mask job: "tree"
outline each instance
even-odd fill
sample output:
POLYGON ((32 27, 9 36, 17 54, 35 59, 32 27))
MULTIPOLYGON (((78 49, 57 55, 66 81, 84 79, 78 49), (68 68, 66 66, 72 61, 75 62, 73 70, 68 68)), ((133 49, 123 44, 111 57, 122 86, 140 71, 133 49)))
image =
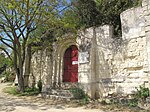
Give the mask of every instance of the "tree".
POLYGON ((18 82, 19 88, 21 92, 24 92, 25 87, 24 85, 25 83, 24 74, 26 70, 23 69, 24 66, 27 67, 29 66, 27 65, 23 65, 25 64, 27 56, 27 51, 29 47, 30 49, 30 44, 27 44, 29 39, 32 38, 34 32, 46 22, 46 21, 51 19, 58 14, 60 9, 58 8, 62 7, 60 0, 1 0, 0 3, 0 42, 4 45, 5 45, 11 49, 12 49, 13 53, 13 60, 14 68, 16 72, 18 78, 18 82))
POLYGON ((76 7, 75 14, 76 12, 78 16, 76 17, 79 18, 79 22, 80 26, 87 27, 95 26, 97 23, 98 25, 97 21, 98 23, 97 17, 99 14, 98 9, 97 11, 96 3, 92 0, 77 0, 73 1, 73 2, 75 9, 76 7))
POLYGON ((113 25, 114 27, 114 32, 116 36, 120 36, 121 34, 121 25, 120 14, 124 11, 132 7, 139 6, 141 4, 141 0, 76 0, 74 1, 73 2, 75 9, 76 7, 76 12, 78 16, 77 18, 80 18, 80 27, 86 27, 84 28, 95 26, 107 24, 109 25, 113 25))

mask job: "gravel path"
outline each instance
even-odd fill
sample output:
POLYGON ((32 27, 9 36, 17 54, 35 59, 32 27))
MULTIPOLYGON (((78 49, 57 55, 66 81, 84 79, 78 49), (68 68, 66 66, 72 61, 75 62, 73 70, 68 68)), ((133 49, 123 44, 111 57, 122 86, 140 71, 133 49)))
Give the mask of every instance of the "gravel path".
POLYGON ((28 97, 18 97, 12 96, 2 92, 2 89, 8 86, 10 86, 10 84, 6 83, 0 83, 0 112, 105 112, 99 109, 86 109, 83 107, 76 107, 72 108, 74 107, 69 108, 71 107, 66 107, 66 105, 52 102, 49 102, 49 103, 43 99, 39 99, 28 97))

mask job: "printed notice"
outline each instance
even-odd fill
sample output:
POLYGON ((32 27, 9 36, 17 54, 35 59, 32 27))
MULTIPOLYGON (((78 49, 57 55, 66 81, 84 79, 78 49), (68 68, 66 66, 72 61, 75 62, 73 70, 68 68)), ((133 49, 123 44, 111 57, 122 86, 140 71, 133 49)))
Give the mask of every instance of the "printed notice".
POLYGON ((89 53, 87 52, 79 52, 79 63, 85 63, 89 62, 89 53))
POLYGON ((72 61, 72 65, 74 65, 78 64, 78 61, 72 61))

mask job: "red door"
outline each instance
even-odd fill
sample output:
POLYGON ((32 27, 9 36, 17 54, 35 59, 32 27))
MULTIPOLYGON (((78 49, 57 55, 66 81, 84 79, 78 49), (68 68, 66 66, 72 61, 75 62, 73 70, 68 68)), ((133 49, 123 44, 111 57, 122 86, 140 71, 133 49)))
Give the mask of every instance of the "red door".
POLYGON ((76 46, 73 45, 71 46, 65 51, 64 58, 64 71, 63 78, 63 82, 78 82, 78 50, 76 46))

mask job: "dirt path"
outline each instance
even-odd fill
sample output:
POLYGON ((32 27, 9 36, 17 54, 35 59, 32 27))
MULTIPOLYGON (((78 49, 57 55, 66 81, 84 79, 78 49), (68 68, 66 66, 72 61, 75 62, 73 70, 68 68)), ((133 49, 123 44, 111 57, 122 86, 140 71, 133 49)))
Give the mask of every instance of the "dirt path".
POLYGON ((26 97, 18 97, 12 96, 2 92, 2 89, 8 86, 10 86, 10 84, 4 83, 0 83, 0 112, 105 112, 99 109, 86 109, 83 107, 73 107, 75 108, 71 107, 71 108, 66 106, 66 104, 62 104, 51 102, 46 101, 43 99, 34 98, 28 97, 24 98, 26 97))

